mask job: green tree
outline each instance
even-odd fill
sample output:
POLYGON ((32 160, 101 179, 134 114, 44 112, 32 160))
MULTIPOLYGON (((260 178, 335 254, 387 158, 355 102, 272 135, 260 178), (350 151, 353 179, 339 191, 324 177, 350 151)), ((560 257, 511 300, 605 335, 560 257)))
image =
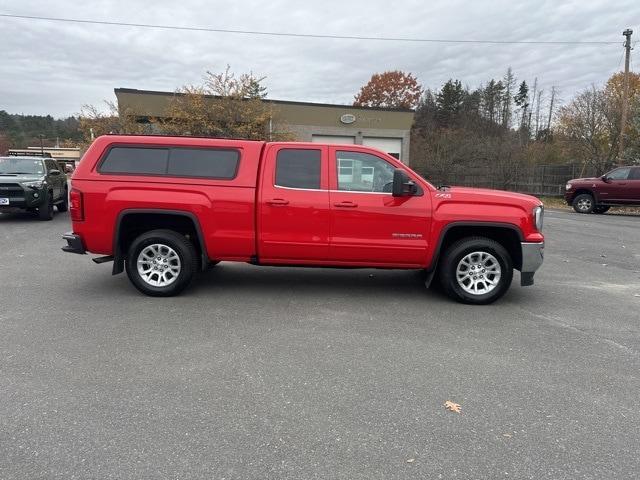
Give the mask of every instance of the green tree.
POLYGON ((444 127, 456 125, 458 122, 458 117, 462 111, 467 93, 459 80, 454 80, 450 79, 445 83, 440 91, 436 95, 437 116, 440 126, 444 127))

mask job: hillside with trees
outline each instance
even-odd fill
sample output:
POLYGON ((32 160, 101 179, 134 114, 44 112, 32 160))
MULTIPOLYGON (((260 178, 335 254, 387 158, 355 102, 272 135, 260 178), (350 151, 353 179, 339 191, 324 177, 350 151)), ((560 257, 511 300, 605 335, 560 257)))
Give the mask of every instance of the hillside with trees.
POLYGON ((49 115, 44 116, 32 115, 11 114, 3 110, 0 110, 0 134, 5 138, 4 142, 7 142, 10 147, 23 148, 34 145, 40 145, 40 136, 43 135, 43 143, 48 146, 52 146, 58 141, 62 144, 73 144, 81 139, 81 134, 79 127, 79 120, 74 116, 62 119, 56 119, 49 115))

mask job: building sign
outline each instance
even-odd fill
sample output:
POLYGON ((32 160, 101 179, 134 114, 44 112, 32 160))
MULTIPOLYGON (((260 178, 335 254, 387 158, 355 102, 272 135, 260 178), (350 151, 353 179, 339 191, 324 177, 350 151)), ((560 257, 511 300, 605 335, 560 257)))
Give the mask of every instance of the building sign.
POLYGON ((340 122, 344 124, 351 124, 355 122, 356 120, 356 116, 352 114, 343 114, 340 118, 340 122))

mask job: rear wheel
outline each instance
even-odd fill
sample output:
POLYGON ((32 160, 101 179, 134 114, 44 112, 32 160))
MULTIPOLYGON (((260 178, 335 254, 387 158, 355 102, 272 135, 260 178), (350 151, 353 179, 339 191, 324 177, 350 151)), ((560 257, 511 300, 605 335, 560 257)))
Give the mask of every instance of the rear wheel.
POLYGON ((584 214, 588 214, 593 212, 595 204, 593 196, 589 194, 581 194, 575 197, 573 202, 573 206, 574 210, 578 213, 584 214))
POLYGON ((186 237, 171 230, 154 230, 145 233, 136 238, 129 247, 125 264, 128 277, 135 287, 141 292, 151 296, 170 296, 178 294, 190 284, 197 270, 198 264, 198 257, 194 246, 186 237))
POLYGON ((446 251, 439 266, 439 279, 446 294, 455 300, 463 303, 480 305, 492 303, 505 294, 511 283, 513 275, 513 267, 511 258, 505 248, 496 241, 483 237, 473 237, 460 240, 452 245, 446 251))
POLYGON ((610 206, 597 206, 593 208, 593 213, 598 214, 603 214, 607 212, 610 208, 610 206))

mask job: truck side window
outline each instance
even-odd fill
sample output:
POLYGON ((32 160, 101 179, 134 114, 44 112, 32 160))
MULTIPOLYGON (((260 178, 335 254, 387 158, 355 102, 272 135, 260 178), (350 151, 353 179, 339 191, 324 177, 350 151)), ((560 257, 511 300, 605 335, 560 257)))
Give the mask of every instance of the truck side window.
POLYGON ((338 177, 338 190, 345 191, 374 192, 391 192, 393 182, 394 168, 391 164, 373 155, 365 153, 344 151, 338 151, 336 157, 336 161, 338 177))
POLYGON ((608 178, 612 180, 627 180, 631 169, 628 167, 624 167, 626 168, 620 168, 613 171, 608 174, 607 175, 608 178))
POLYGON ((50 172, 53 170, 59 169, 56 162, 52 160, 45 160, 46 168, 47 166, 47 171, 50 172))
POLYGON ((166 174, 167 170, 169 152, 168 148, 119 147, 114 147, 109 150, 107 155, 101 163, 98 170, 101 173, 142 174, 146 174, 159 175, 166 174))
POLYGON ((282 149, 277 153, 276 162, 275 186, 306 189, 321 189, 321 151, 318 149, 282 149))
POLYGON ((237 171, 240 156, 238 151, 234 150, 195 148, 172 148, 169 160, 168 174, 178 176, 216 178, 229 180, 235 178, 237 171))

